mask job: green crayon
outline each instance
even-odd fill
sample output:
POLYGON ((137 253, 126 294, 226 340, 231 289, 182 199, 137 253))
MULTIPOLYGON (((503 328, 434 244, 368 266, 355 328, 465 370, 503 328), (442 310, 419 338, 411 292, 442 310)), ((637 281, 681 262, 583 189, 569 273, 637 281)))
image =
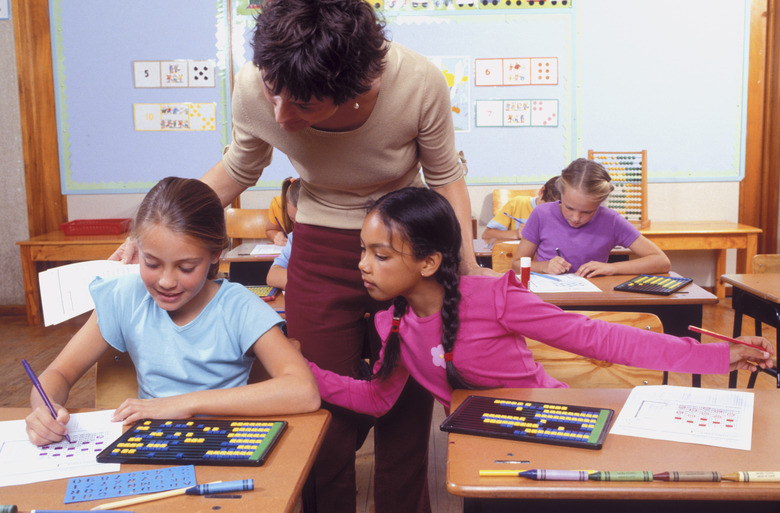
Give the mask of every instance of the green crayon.
POLYGON ((589 480, 602 481, 653 481, 653 473, 650 471, 604 471, 600 472, 596 472, 589 475, 589 480))

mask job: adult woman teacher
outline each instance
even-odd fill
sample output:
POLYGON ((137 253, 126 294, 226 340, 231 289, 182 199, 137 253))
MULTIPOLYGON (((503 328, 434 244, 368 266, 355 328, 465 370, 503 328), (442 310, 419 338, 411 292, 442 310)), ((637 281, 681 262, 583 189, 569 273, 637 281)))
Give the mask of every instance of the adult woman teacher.
MULTIPOLYGON (((367 203, 392 190, 408 186, 423 186, 420 167, 427 185, 435 188, 454 206, 464 234, 463 273, 480 272, 471 245, 470 204, 464 178, 465 167, 456 153, 448 91, 443 74, 424 57, 385 39, 384 25, 364 0, 289 0, 268 3, 259 17, 253 41, 254 57, 237 75, 232 98, 233 140, 220 161, 202 179, 216 190, 225 205, 257 181, 276 147, 288 156, 302 180, 286 297, 289 335, 300 340, 304 355, 324 368, 346 375, 357 376, 364 339, 371 331, 364 316, 383 307, 369 298, 357 266, 361 252, 359 234, 367 203)), ((393 410, 375 423, 375 511, 430 511, 427 489, 427 444, 433 399, 413 381, 393 410)), ((352 414, 334 408, 331 425, 315 466, 318 512, 355 511, 354 452, 360 442, 360 421, 352 414)))

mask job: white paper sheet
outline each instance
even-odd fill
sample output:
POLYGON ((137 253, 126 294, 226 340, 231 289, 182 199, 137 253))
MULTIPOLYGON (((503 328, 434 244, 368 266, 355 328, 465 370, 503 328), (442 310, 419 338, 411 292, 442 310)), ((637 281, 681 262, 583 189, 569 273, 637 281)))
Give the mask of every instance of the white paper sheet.
POLYGON ((68 426, 69 433, 72 443, 65 441, 41 447, 36 446, 30 442, 26 433, 24 420, 5 421, 0 423, 0 487, 119 471, 121 465, 97 463, 96 455, 122 434, 122 423, 109 421, 113 410, 105 410, 93 412, 72 414, 68 426))
POLYGON ((558 275, 542 275, 532 274, 530 278, 529 289, 535 293, 562 292, 600 292, 601 290, 586 278, 570 273, 558 275))
POLYGON ((93 309, 94 305, 89 290, 89 285, 95 277, 100 276, 105 278, 139 272, 139 264, 123 264, 117 261, 101 260, 74 263, 50 269, 39 273, 38 277, 40 286, 42 307, 45 327, 59 323, 93 309))
POLYGON ((272 244, 257 244, 251 251, 250 255, 271 255, 280 254, 284 247, 272 244))
POLYGON ((611 434, 690 443, 745 450, 751 449, 754 395, 750 392, 661 385, 634 387, 612 427, 611 434))

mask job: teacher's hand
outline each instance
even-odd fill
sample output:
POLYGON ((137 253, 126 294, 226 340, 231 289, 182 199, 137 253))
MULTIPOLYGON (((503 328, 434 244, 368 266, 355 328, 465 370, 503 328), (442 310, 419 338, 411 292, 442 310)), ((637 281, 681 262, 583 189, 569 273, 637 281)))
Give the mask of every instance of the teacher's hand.
POLYGON ((126 264, 138 263, 138 253, 136 240, 134 238, 128 237, 125 241, 107 260, 116 260, 126 264))

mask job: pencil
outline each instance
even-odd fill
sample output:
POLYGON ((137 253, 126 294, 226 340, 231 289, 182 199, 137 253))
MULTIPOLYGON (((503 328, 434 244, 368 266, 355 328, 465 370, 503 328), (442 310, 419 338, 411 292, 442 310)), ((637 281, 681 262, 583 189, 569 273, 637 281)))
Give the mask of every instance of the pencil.
POLYGON ((723 335, 701 328, 689 324, 688 330, 696 332, 702 334, 708 335, 721 340, 733 343, 747 346, 766 352, 765 348, 723 335))
MULTIPOLYGON (((56 421, 57 416, 56 412, 53 406, 45 392, 40 382, 27 361, 24 359, 22 359, 22 363, 26 371, 34 386, 40 395, 51 414, 56 421)), ((70 438, 67 434, 63 436, 69 443, 73 443, 70 438)))
POLYGON ((274 217, 275 221, 277 225, 285 236, 289 235, 288 234, 286 230, 285 230, 277 217, 274 217))
POLYGON ((525 222, 518 218, 511 215, 506 212, 504 212, 504 215, 508 216, 519 224, 524 224, 525 222))
MULTIPOLYGON (((143 495, 136 497, 99 505, 95 507, 91 508, 91 510, 106 510, 113 509, 125 506, 143 503, 180 495, 185 495, 186 493, 191 487, 187 487, 156 493, 143 495)), ((221 483, 223 481, 215 481, 209 484, 221 483)))

